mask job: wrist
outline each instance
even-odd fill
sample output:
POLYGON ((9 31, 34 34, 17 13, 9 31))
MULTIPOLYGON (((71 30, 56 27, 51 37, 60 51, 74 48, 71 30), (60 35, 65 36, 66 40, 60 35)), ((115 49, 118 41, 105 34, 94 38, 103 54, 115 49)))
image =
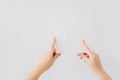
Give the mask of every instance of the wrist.
POLYGON ((35 67, 31 72, 29 76, 30 78, 30 80, 32 79, 33 80, 37 80, 43 73, 42 69, 38 68, 40 67, 35 67))
POLYGON ((103 68, 97 70, 94 72, 98 75, 99 75, 105 72, 103 68))
POLYGON ((96 67, 98 68, 94 68, 92 69, 94 73, 99 74, 105 71, 104 70, 102 67, 96 67))
POLYGON ((110 76, 108 74, 104 69, 99 70, 101 71, 96 72, 96 74, 100 80, 112 80, 110 76))

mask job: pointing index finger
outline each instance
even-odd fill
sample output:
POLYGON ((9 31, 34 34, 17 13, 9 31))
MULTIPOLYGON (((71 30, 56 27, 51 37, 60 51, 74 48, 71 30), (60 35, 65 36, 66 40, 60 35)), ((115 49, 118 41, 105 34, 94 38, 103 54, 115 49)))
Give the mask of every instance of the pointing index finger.
POLYGON ((85 49, 85 50, 90 52, 91 51, 89 47, 84 40, 82 40, 82 44, 85 49))
POLYGON ((55 49, 56 41, 56 37, 54 37, 51 45, 50 51, 53 53, 55 49))

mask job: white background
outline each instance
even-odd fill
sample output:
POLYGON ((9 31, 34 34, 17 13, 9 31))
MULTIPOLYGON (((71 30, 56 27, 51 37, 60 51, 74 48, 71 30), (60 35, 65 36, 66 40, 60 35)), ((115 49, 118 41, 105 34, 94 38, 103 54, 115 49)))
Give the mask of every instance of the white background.
POLYGON ((113 0, 57 0, 4 0, 0 0, 0 80, 24 80, 30 71, 43 53, 48 50, 53 36, 56 35, 57 37, 57 51, 62 53, 62 55, 57 61, 52 68, 45 73, 40 77, 40 80, 98 80, 95 74, 91 71, 89 67, 80 60, 76 53, 82 51, 81 40, 84 39, 89 44, 90 48, 97 52, 100 56, 103 65, 105 70, 109 73, 113 80, 119 80, 120 72, 120 34, 120 8, 119 1, 113 0))

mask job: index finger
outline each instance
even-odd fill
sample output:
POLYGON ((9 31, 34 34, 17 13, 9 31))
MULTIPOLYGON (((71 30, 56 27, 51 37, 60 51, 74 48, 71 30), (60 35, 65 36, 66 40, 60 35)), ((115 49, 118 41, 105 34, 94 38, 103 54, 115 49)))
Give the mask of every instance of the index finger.
POLYGON ((84 40, 82 40, 82 44, 85 49, 85 50, 90 52, 91 51, 89 47, 84 40))
POLYGON ((56 37, 54 37, 50 48, 50 50, 53 54, 55 48, 56 42, 56 37))

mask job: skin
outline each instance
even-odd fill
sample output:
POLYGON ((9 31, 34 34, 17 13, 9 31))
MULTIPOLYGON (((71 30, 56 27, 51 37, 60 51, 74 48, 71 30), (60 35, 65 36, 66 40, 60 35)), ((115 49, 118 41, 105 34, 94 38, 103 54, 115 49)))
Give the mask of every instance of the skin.
POLYGON ((84 51, 83 51, 79 53, 78 52, 78 56, 81 57, 79 58, 84 60, 84 61, 90 68, 98 77, 99 80, 112 80, 110 77, 103 68, 101 64, 100 58, 99 58, 98 54, 90 49, 84 40, 82 42, 82 46, 84 47, 84 51))
MULTIPOLYGON (((56 52, 55 46, 56 44, 56 38, 54 37, 51 45, 49 50, 44 54, 43 55, 40 59, 37 64, 32 71, 31 71, 26 80, 38 80, 39 77, 52 66, 57 59, 61 54, 56 52)), ((79 58, 84 60, 84 61, 97 76, 99 80, 112 80, 110 77, 105 71, 102 67, 98 54, 92 51, 88 46, 84 40, 82 42, 82 46, 84 47, 84 51, 83 51, 79 53, 78 52, 78 56, 81 57, 79 58)))
POLYGON ((49 50, 44 54, 43 55, 40 59, 37 64, 28 76, 26 80, 37 80, 41 75, 42 74, 46 71, 53 65, 56 60, 61 54, 56 52, 55 46, 56 44, 56 38, 54 37, 51 45, 49 50))

